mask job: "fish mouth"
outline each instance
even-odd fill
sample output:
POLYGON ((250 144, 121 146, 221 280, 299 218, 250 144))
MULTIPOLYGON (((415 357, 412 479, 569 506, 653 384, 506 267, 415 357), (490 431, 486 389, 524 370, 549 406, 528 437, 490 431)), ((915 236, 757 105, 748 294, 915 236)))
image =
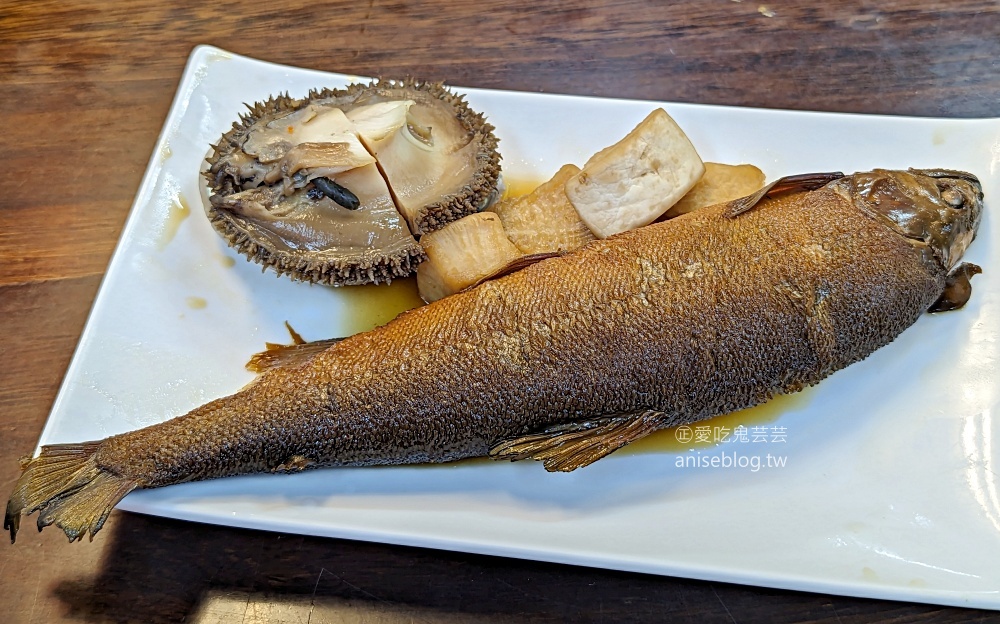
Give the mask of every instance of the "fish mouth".
POLYGON ((872 171, 851 176, 851 193, 857 206, 872 217, 884 223, 906 238, 924 249, 926 260, 938 264, 947 272, 956 266, 975 237, 981 220, 984 196, 980 179, 971 173, 947 169, 910 169, 906 171, 876 169, 872 171))

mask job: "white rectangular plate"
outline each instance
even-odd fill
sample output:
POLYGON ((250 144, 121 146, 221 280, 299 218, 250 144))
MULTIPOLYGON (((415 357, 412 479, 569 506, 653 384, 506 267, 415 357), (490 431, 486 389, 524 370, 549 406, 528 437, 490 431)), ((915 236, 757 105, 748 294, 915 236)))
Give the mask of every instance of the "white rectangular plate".
MULTIPOLYGON (((1000 194, 1000 121, 901 118, 662 104, 684 127, 706 161, 755 163, 769 175, 875 168, 938 167, 968 170, 982 179, 989 207, 968 259, 983 266, 970 304, 962 311, 923 317, 894 343, 791 401, 753 437, 696 449, 619 453, 571 474, 547 474, 538 463, 464 462, 447 466, 317 470, 296 475, 233 478, 129 494, 121 509, 225 525, 429 547, 792 589, 1000 609, 1000 424, 993 422, 998 402, 998 221, 990 212, 1000 194), (768 453, 787 462, 784 467, 753 469, 768 453)), ((301 97, 312 87, 345 85, 352 77, 278 66, 200 46, 190 59, 125 229, 42 437, 41 444, 97 439, 162 421, 241 387, 252 378, 242 364, 267 341, 286 341, 286 319, 309 340, 337 336, 351 330, 352 305, 366 305, 370 295, 294 283, 235 256, 203 216, 199 170, 207 150, 250 103, 283 91, 301 97)), ((473 107, 487 115, 500 137, 507 178, 544 180, 566 162, 582 164, 590 154, 620 139, 658 103, 462 89, 473 107)))

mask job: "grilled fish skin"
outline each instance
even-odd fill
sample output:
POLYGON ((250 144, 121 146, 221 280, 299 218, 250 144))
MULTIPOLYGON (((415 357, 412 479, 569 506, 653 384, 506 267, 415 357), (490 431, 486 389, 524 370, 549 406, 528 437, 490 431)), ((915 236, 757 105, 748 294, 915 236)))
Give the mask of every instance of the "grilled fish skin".
POLYGON ((403 314, 381 328, 338 341, 314 355, 267 369, 246 389, 160 424, 94 442, 45 446, 37 458, 23 460, 23 472, 8 503, 4 523, 14 541, 22 513, 39 511, 38 528, 56 523, 72 541, 98 532, 114 505, 131 490, 230 475, 323 466, 440 462, 488 454, 501 459, 541 458, 550 470, 570 470, 587 464, 652 431, 749 407, 816 382, 887 344, 941 298, 951 274, 976 272, 956 265, 975 234, 982 210, 982 190, 976 177, 959 171, 877 171, 838 178, 816 190, 763 197, 737 207, 724 204, 592 243, 574 253, 541 261, 520 271, 403 314))

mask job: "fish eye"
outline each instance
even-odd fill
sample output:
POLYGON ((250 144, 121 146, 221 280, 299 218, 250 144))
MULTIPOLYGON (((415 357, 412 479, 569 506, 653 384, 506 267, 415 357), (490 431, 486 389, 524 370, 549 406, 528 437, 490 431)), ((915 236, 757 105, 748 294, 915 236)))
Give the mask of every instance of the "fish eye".
POLYGON ((963 207, 964 201, 964 196, 960 191, 954 188, 948 188, 941 193, 941 196, 945 203, 946 203, 953 208, 959 208, 963 207))

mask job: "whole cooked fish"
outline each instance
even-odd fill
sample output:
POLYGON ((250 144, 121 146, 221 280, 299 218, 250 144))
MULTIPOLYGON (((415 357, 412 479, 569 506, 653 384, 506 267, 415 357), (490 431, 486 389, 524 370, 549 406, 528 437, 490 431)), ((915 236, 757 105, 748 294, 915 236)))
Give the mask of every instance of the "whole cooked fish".
POLYGON ((746 408, 814 383, 886 345, 926 311, 960 307, 969 296, 968 279, 979 267, 957 263, 977 231, 982 209, 982 186, 972 174, 950 171, 875 171, 867 173, 784 179, 752 196, 589 244, 574 254, 553 258, 402 315, 383 327, 320 347, 308 344, 264 372, 249 387, 166 422, 95 442, 44 446, 37 458, 23 460, 23 472, 8 503, 4 523, 14 540, 22 512, 39 511, 38 528, 56 523, 72 541, 99 530, 113 507, 131 490, 232 475, 323 466, 440 462, 487 454, 500 459, 539 458, 548 470, 573 470, 656 430, 746 408))

